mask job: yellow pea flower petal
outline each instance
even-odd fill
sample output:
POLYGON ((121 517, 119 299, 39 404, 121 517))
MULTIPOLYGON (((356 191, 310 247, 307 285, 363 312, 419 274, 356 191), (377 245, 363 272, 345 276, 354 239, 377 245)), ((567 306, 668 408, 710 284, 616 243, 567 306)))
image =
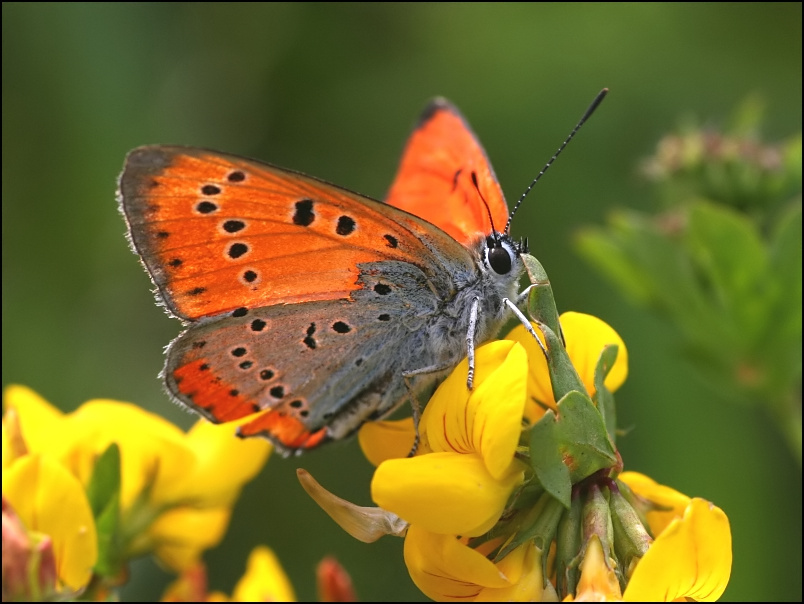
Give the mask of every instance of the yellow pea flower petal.
MULTIPOLYGON (((218 543, 222 537, 230 515, 230 507, 243 485, 259 471, 271 449, 270 442, 260 439, 241 440, 234 437, 232 425, 217 427, 203 421, 187 434, 162 418, 131 404, 108 400, 89 401, 70 414, 62 414, 30 390, 22 387, 12 387, 6 391, 5 405, 16 412, 21 431, 31 435, 24 440, 31 453, 39 452, 58 462, 85 485, 90 481, 98 456, 114 443, 120 447, 121 473, 121 530, 125 533, 130 555, 153 551, 173 568, 184 568, 198 558, 202 550, 218 543)), ((9 430, 3 429, 4 464, 13 457, 9 430)))
POLYGON ((227 507, 196 509, 188 507, 178 507, 163 512, 150 526, 141 543, 135 544, 134 548, 139 548, 143 551, 153 551, 166 566, 177 571, 185 570, 198 562, 203 551, 217 544, 224 536, 232 511, 227 507))
POLYGON ((646 518, 654 536, 658 536, 671 521, 682 516, 690 502, 689 497, 669 487, 662 485, 645 475, 635 472, 624 472, 618 477, 637 495, 664 509, 649 510, 646 514, 646 518))
MULTIPOLYGON (((360 429, 358 435, 359 444, 365 456, 375 467, 388 459, 403 458, 409 454, 414 444, 415 434, 412 417, 399 420, 365 422, 360 429)), ((417 453, 423 453, 421 446, 417 453)))
POLYGON ((48 443, 48 437, 41 430, 64 418, 64 414, 31 389, 20 385, 9 385, 4 392, 3 399, 5 410, 14 409, 17 413, 24 440, 30 452, 41 452, 42 446, 48 443))
POLYGON ((23 456, 27 455, 29 451, 23 437, 19 415, 16 409, 10 407, 4 413, 2 419, 2 465, 3 469, 9 467, 14 461, 23 456))
POLYGON ((614 562, 605 560, 603 549, 598 535, 593 535, 589 541, 580 566, 581 575, 576 590, 576 597, 568 597, 568 601, 622 601, 622 595, 617 577, 612 566, 614 562))
POLYGON ((246 572, 236 585, 232 597, 232 601, 247 602, 284 602, 297 601, 291 584, 272 550, 264 546, 260 546, 253 549, 248 560, 246 572))
POLYGON ((527 392, 527 356, 524 348, 516 344, 510 348, 503 362, 490 377, 480 382, 470 398, 467 409, 471 414, 473 406, 476 412, 473 428, 473 441, 479 444, 478 451, 483 458, 488 470, 494 478, 501 479, 509 471, 520 437, 527 392))
POLYGON ((186 435, 185 444, 195 455, 196 462, 191 471, 187 471, 181 486, 182 491, 181 498, 200 501, 209 506, 228 505, 235 499, 243 485, 250 480, 261 470, 272 450, 270 441, 260 438, 241 439, 235 436, 233 424, 217 425, 202 419, 197 422, 186 435))
POLYGON ((75 477, 58 463, 42 455, 32 454, 18 459, 3 472, 2 485, 3 494, 27 529, 48 535, 52 540, 58 575, 61 581, 75 591, 89 582, 97 556, 97 534, 90 506, 82 486, 75 477))
POLYGON ((450 451, 458 453, 480 453, 490 474, 498 479, 507 473, 519 441, 526 398, 527 360, 525 350, 514 342, 502 340, 484 345, 476 350, 476 374, 474 389, 470 392, 467 388, 468 361, 464 360, 439 387, 426 407, 422 420, 422 435, 433 451, 450 451))
POLYGON ((699 498, 693 498, 680 519, 673 520, 657 538, 637 565, 624 594, 624 601, 671 601, 681 598, 691 598, 697 601, 716 601, 723 593, 728 583, 732 562, 731 534, 728 519, 724 512, 709 502, 699 498))
POLYGON ((508 587, 500 588, 484 587, 474 601, 509 602, 522 602, 545 601, 545 590, 541 562, 541 552, 533 543, 529 542, 517 548, 496 565, 503 572, 512 584, 508 587))
MULTIPOLYGON (((541 349, 527 330, 520 324, 513 328, 506 336, 506 340, 515 341, 524 347, 527 355, 529 368, 527 380, 527 394, 529 403, 526 409, 527 419, 533 424, 541 418, 545 411, 544 406, 555 408, 556 404, 553 395, 547 362, 541 349), (535 405, 532 401, 538 401, 539 405, 535 405)), ((544 343, 544 338, 537 325, 532 324, 541 342, 544 343)))
POLYGON ((160 416, 148 412, 133 404, 108 400, 92 400, 85 403, 70 416, 71 425, 80 426, 79 430, 84 432, 84 450, 104 451, 112 442, 117 442, 121 450, 121 502, 124 509, 146 485, 150 487, 152 499, 159 501, 171 500, 175 498, 173 494, 196 464, 195 456, 187 445, 184 432, 160 416))
POLYGON ((436 453, 416 457, 384 461, 375 471, 371 487, 373 501, 382 508, 396 514, 411 524, 419 524, 427 530, 444 534, 457 534, 469 536, 481 535, 494 525, 502 512, 509 496, 515 486, 523 480, 524 474, 523 465, 518 462, 511 464, 510 472, 499 481, 490 475, 482 459, 477 454, 436 453))
POLYGON ((594 393, 594 370, 601 354, 606 346, 616 344, 619 350, 616 362, 604 381, 606 387, 614 393, 625 381, 628 371, 628 355, 626 347, 622 339, 613 328, 599 318, 586 314, 574 312, 565 312, 560 316, 560 321, 565 338, 567 352, 589 393, 594 393))
POLYGON ((404 551, 405 562, 412 579, 419 589, 427 596, 437 601, 468 600, 476 596, 483 586, 501 588, 509 586, 509 582, 500 570, 482 554, 467 546, 453 535, 437 534, 416 525, 411 525, 405 538, 404 551))
POLYGON ((145 487, 151 488, 151 497, 165 500, 195 465, 195 456, 186 446, 184 433, 171 423, 132 404, 106 400, 94 400, 86 403, 60 421, 37 427, 36 433, 42 442, 33 451, 39 450, 61 462, 85 485, 89 482, 97 458, 113 441, 121 447, 121 505, 126 510, 145 487))
MULTIPOLYGON (((605 346, 615 344, 619 347, 617 360, 605 380, 606 387, 612 392, 619 388, 626 379, 628 371, 628 359, 626 347, 619 335, 606 323, 594 316, 575 312, 566 312, 561 315, 560 320, 566 343, 567 352, 589 394, 595 393, 594 382, 594 368, 605 346)), ((522 325, 517 325, 505 339, 516 341, 523 345, 527 352, 530 369, 528 384, 528 395, 545 405, 554 408, 556 403, 553 394, 547 365, 544 355, 533 338, 522 325)), ((529 417, 532 421, 539 418, 543 412, 535 413, 530 409, 529 417)), ((535 323, 533 326, 543 343, 545 342, 538 327, 535 323)))
POLYGON ((405 539, 404 552, 405 561, 412 579, 419 589, 427 596, 438 601, 540 601, 543 592, 539 552, 531 543, 518 547, 496 565, 480 552, 469 547, 454 536, 433 533, 412 524, 405 539))

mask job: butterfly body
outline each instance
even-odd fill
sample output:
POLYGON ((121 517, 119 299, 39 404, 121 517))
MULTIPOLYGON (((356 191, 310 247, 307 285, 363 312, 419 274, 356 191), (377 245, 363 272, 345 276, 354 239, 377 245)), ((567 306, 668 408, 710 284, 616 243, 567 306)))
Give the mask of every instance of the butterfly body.
POLYGON ((119 184, 119 196, 131 241, 156 286, 158 301, 189 326, 168 348, 164 377, 170 396, 216 423, 261 413, 239 429, 240 436, 268 436, 283 453, 300 452, 353 433, 363 422, 384 416, 442 376, 482 342, 494 336, 508 314, 503 300, 516 298, 523 249, 493 227, 506 222, 507 208, 486 156, 458 112, 444 101, 436 101, 426 112, 408 144, 399 173, 385 204, 306 176, 255 161, 201 149, 164 146, 141 147, 129 153, 119 184))

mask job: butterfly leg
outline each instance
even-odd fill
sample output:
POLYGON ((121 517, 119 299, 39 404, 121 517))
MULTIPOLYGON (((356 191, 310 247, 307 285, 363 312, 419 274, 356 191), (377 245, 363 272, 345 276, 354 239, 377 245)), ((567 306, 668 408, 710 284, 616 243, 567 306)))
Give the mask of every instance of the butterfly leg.
POLYGON ((475 343, 476 327, 478 318, 480 298, 475 296, 470 311, 469 323, 466 336, 468 366, 467 387, 471 391, 473 388, 473 381, 475 369, 475 343))
POLYGON ((420 443, 420 436, 418 428, 421 416, 421 407, 412 384, 412 379, 418 376, 442 373, 452 369, 452 364, 445 364, 441 365, 435 365, 403 372, 404 383, 408 392, 410 402, 412 410, 412 414, 415 436, 413 445, 407 457, 414 457, 420 443))
MULTIPOLYGON (((525 288, 522 292, 517 295, 516 305, 519 310, 523 310, 528 300, 529 295, 532 289, 543 284, 532 284, 525 288)), ((566 346, 564 335, 559 321, 558 327, 559 331, 558 335, 562 343, 566 346)), ((522 321, 521 316, 517 315, 521 322, 522 321)), ((525 324, 523 321, 523 325, 525 324)))
POLYGON ((534 338, 544 354, 547 356, 547 351, 544 345, 536 333, 530 322, 523 312, 519 309, 517 305, 508 298, 504 298, 502 303, 512 311, 526 329, 534 338))
POLYGON ((528 286, 522 291, 518 294, 515 303, 517 307, 521 309, 527 300, 531 290, 537 285, 532 284, 528 286))

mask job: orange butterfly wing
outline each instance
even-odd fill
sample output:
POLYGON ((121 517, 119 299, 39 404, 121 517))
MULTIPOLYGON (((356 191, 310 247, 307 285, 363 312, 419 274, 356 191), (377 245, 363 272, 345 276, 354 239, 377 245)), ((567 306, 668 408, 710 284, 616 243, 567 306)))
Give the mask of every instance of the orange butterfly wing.
POLYGON ((494 228, 499 231, 505 227, 508 216, 507 205, 488 158, 473 132, 457 109, 444 99, 435 99, 425 111, 406 145, 400 167, 386 199, 387 203, 430 221, 461 243, 467 245, 480 234, 488 235, 492 232, 491 215, 494 228))
MULTIPOLYGON (((201 149, 155 146, 136 149, 129 154, 119 184, 120 203, 129 227, 130 239, 157 287, 162 301, 173 314, 194 325, 170 345, 165 375, 169 390, 180 400, 214 422, 232 421, 262 410, 261 414, 238 431, 242 436, 265 434, 289 451, 315 447, 328 436, 325 428, 308 423, 302 401, 277 395, 270 409, 242 389, 241 379, 229 367, 239 354, 238 348, 221 348, 222 344, 265 329, 268 321, 252 318, 251 309, 293 307, 297 302, 348 301, 352 292, 363 287, 360 264, 394 260, 417 266, 425 275, 434 295, 450 296, 445 285, 452 282, 447 268, 451 261, 471 265, 470 254, 461 244, 416 216, 312 178, 255 161, 201 149), (208 335, 217 343, 204 346, 208 335)), ((281 390, 273 371, 262 370, 266 393, 281 390)), ((373 287, 380 294, 395 286, 380 284, 373 287)), ((294 342, 277 342, 277 351, 294 342)))
POLYGON ((128 155, 119 185, 122 209, 128 222, 132 244, 144 262, 171 313, 189 321, 242 308, 346 298, 358 287, 359 263, 386 260, 399 260, 419 265, 426 273, 442 265, 437 250, 460 255, 461 247, 423 221, 378 202, 312 178, 255 161, 201 149, 157 146, 137 148, 128 155))

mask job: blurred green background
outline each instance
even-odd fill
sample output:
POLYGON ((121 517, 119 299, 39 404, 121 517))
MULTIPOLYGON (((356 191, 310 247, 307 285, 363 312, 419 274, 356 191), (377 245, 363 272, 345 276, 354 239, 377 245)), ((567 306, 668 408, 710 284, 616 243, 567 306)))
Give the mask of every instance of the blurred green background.
MULTIPOLYGON (((149 280, 128 247, 113 194, 125 152, 145 143, 175 143, 208 147, 260 158, 381 198, 392 180, 404 140, 428 99, 443 94, 461 108, 486 148, 510 202, 514 201, 569 131, 600 87, 611 87, 609 98, 530 198, 514 224, 514 235, 526 235, 551 277, 559 307, 597 314, 616 328, 629 346, 630 378, 618 395, 620 424, 632 430, 619 442, 626 466, 686 493, 712 500, 729 514, 734 540, 734 567, 725 600, 801 600, 801 473, 762 410, 735 406, 700 380, 690 365, 678 360, 678 341, 671 327, 629 306, 570 251, 570 236, 581 225, 601 223, 611 207, 651 208, 656 200, 637 174, 638 161, 652 152, 659 137, 690 115, 720 124, 747 95, 757 94, 767 102, 766 137, 773 141, 801 130, 801 4, 225 4, 2 4, 3 51, 3 383, 26 383, 65 411, 98 396, 135 402, 188 427, 192 419, 168 401, 158 380, 163 348, 181 329, 154 304, 149 280)), ((303 466, 331 491, 368 505, 371 470, 353 439, 289 461, 274 456, 258 479, 245 489, 223 544, 207 554, 211 588, 230 592, 252 547, 263 542, 276 550, 301 599, 315 598, 314 567, 324 555, 335 554, 351 574, 359 597, 365 601, 422 599, 404 570, 401 539, 386 538, 371 546, 353 541, 304 495, 294 475, 303 466)), ((134 565, 124 599, 158 599, 169 576, 148 560, 134 565)))

